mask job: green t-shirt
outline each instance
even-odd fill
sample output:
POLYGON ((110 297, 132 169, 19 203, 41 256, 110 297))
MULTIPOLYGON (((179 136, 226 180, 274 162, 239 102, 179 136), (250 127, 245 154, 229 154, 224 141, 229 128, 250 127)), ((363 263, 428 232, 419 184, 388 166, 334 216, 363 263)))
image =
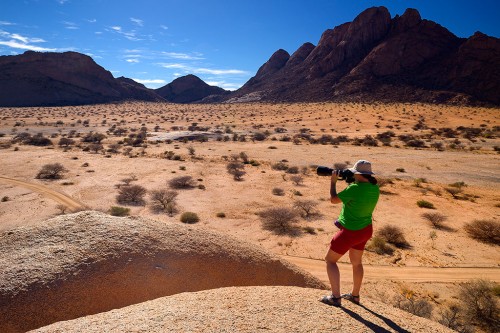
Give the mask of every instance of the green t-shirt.
POLYGON ((338 220, 346 229, 353 230, 360 230, 372 223, 372 214, 378 201, 380 193, 379 187, 370 183, 361 182, 359 183, 354 183, 349 186, 338 194, 338 197, 343 201, 342 209, 338 220))

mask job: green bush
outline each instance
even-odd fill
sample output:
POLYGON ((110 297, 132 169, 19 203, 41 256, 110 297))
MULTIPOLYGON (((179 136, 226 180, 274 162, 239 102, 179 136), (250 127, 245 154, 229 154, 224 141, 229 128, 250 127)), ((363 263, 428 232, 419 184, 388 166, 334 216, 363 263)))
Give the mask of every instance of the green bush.
POLYGON ((189 224, 193 224, 199 222, 199 218, 197 214, 193 212, 185 212, 181 215, 180 220, 181 222, 189 224))
POLYGON ((432 203, 425 200, 421 200, 417 201, 417 203, 418 207, 423 208, 431 209, 435 209, 434 205, 432 203))
POLYGON ((119 206, 112 206, 109 211, 109 214, 113 216, 120 216, 118 217, 126 216, 130 215, 130 208, 123 207, 119 206))

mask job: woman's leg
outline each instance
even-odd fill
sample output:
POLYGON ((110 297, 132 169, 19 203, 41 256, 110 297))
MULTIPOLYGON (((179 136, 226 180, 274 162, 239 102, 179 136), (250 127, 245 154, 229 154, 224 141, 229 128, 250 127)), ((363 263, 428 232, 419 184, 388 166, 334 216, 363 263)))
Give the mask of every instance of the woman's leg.
POLYGON ((334 252, 330 248, 325 258, 327 269, 327 273, 330 283, 333 297, 340 297, 340 275, 338 267, 336 262, 344 255, 334 252))
POLYGON ((362 256, 364 251, 351 248, 349 251, 349 257, 352 265, 353 275, 353 281, 352 296, 359 296, 364 273, 362 262, 362 256))

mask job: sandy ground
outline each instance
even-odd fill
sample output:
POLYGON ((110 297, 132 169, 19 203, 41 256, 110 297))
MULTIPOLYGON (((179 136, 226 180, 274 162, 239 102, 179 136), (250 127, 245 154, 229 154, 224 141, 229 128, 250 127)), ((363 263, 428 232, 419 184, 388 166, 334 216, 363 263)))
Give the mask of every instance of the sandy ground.
MULTIPOLYGON (((440 267, 477 267, 499 270, 500 254, 496 246, 480 243, 468 237, 463 230, 464 225, 478 219, 498 220, 500 216, 500 158, 493 148, 500 145, 494 134, 467 139, 458 134, 456 138, 431 135, 433 128, 456 128, 460 126, 485 129, 498 135, 498 109, 400 104, 286 104, 184 105, 132 103, 80 107, 0 109, 0 166, 0 193, 0 197, 9 199, 0 202, 0 229, 36 223, 61 212, 58 206, 62 204, 73 210, 80 204, 91 209, 106 211, 116 205, 117 183, 133 174, 138 178, 134 183, 151 190, 167 187, 167 181, 177 176, 190 175, 202 189, 179 190, 178 203, 180 212, 191 211, 200 215, 200 222, 195 226, 224 232, 259 245, 276 254, 322 260, 335 229, 332 222, 341 209, 329 203, 329 178, 315 176, 314 166, 367 159, 371 161, 378 177, 392 180, 392 184, 386 185, 374 215, 375 229, 391 224, 400 227, 412 248, 404 250, 397 249, 392 256, 366 252, 365 259, 366 264, 396 267, 422 269, 440 267), (126 156, 122 145, 119 154, 84 152, 80 137, 73 137, 80 148, 38 147, 8 143, 18 132, 43 133, 57 143, 60 137, 78 133, 99 132, 107 136, 102 142, 105 148, 132 133, 137 133, 142 126, 147 128, 150 141, 145 147, 134 147, 126 156), (258 211, 275 206, 293 207, 295 200, 315 200, 318 214, 310 219, 300 219, 297 226, 312 228, 313 233, 304 232, 298 237, 276 235, 262 229, 258 211), (444 152, 431 148, 417 149, 407 147, 395 137, 389 146, 367 147, 344 143, 337 145, 311 144, 305 140, 294 143, 280 140, 285 136, 291 137, 302 132, 318 138, 323 135, 346 136, 352 139, 383 133, 391 130, 396 135, 421 135, 427 146, 439 141, 443 144, 444 152), (187 142, 155 140, 174 137, 180 132, 187 131, 189 126, 197 126, 199 131, 218 133, 229 137, 229 141, 187 142), (225 169, 231 156, 242 152, 258 162, 258 166, 246 165, 242 181, 234 181, 225 169), (42 165, 55 162, 63 164, 69 171, 62 180, 46 181, 34 179, 42 165), (309 170, 300 185, 293 184, 290 174, 270 168, 278 161, 309 170), (447 217, 448 230, 435 230, 422 217, 422 212, 440 212, 447 217), (460 199, 454 199, 445 188, 456 181, 467 184, 460 199), (265 141, 250 141, 251 133, 267 131, 271 134, 265 141), (418 200, 430 201, 437 209, 429 210, 417 207, 418 200), (117 137, 111 134, 112 125, 128 129, 127 133, 117 137), (163 156, 167 150, 179 155, 182 160, 168 160, 163 156), (248 136, 245 142, 231 140, 234 134, 248 136), (273 188, 283 188, 284 196, 272 195, 273 188), (57 193, 74 200, 66 203, 57 193), (417 124, 425 124, 423 129, 414 129, 417 124), (218 213, 225 213, 225 218, 216 217, 218 213), (191 146, 195 152, 193 156, 188 153, 191 146)), ((383 299, 385 292, 396 292, 407 285, 424 295, 440 293, 440 300, 452 298, 458 282, 444 276, 435 277, 435 282, 395 279, 391 281, 366 280, 366 293, 375 298, 383 299)), ((147 206, 129 206, 131 214, 150 217, 162 221, 179 221, 180 213, 172 217, 165 214, 156 214, 147 206)), ((350 278, 346 270, 342 281, 349 288, 350 278)), ((483 277, 478 269, 477 278, 483 277)))

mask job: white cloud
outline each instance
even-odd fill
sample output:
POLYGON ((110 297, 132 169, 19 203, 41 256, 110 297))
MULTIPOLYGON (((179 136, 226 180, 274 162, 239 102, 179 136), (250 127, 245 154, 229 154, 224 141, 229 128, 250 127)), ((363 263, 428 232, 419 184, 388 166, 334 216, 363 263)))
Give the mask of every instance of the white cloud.
POLYGON ((166 83, 166 81, 162 79, 139 79, 133 78, 133 80, 140 83, 145 85, 150 84, 165 85, 166 83))
POLYGON ((132 41, 140 41, 144 39, 142 39, 137 37, 136 32, 132 30, 132 31, 129 32, 123 31, 121 26, 111 26, 110 29, 119 34, 132 41))
POLYGON ((74 30, 79 29, 78 25, 76 23, 67 21, 63 21, 62 23, 64 24, 66 29, 74 30))
POLYGON ((30 43, 37 43, 44 42, 46 41, 40 38, 31 38, 19 35, 20 34, 13 33, 15 34, 10 34, 2 31, 1 35, 10 38, 21 41, 21 42, 25 44, 30 43))
POLYGON ((24 43, 28 43, 29 42, 29 38, 25 37, 22 36, 14 33, 15 34, 11 34, 10 37, 14 39, 18 40, 24 43))
POLYGON ((180 63, 158 63, 161 67, 169 69, 182 69, 186 73, 203 74, 207 74, 219 76, 238 75, 249 75, 248 71, 233 69, 227 69, 229 70, 221 69, 212 69, 200 67, 195 67, 180 63))
POLYGON ((126 62, 131 63, 138 63, 141 62, 137 59, 126 59, 126 62))
POLYGON ((57 49, 51 48, 45 48, 33 45, 26 44, 24 43, 19 43, 19 42, 15 40, 12 40, 8 41, 0 41, 0 45, 4 45, 13 48, 28 50, 43 52, 52 52, 57 51, 57 49))
POLYGON ((164 25, 160 25, 160 27, 164 30, 168 30, 168 27, 164 25))
POLYGON ((0 21, 0 25, 7 26, 14 25, 16 24, 6 21, 0 21))
POLYGON ((162 54, 170 58, 184 60, 200 60, 204 59, 201 53, 196 53, 192 55, 184 53, 168 52, 162 52, 162 54))
POLYGON ((95 23, 98 21, 95 19, 88 19, 87 22, 91 23, 95 23))
POLYGON ((35 45, 32 43, 42 43, 47 41, 40 38, 34 38, 23 36, 19 34, 15 33, 10 33, 6 31, 0 30, 0 38, 3 38, 5 40, 0 40, 0 44, 11 48, 25 50, 30 50, 44 52, 51 52, 58 51, 58 49, 52 48, 46 48, 35 45))
POLYGON ((144 24, 143 20, 134 18, 130 18, 131 21, 137 25, 142 27, 144 24))
POLYGON ((222 75, 245 75, 249 74, 247 71, 232 69, 225 70, 219 69, 199 68, 193 68, 194 72, 200 74, 222 75))
POLYGON ((63 5, 70 0, 57 0, 58 3, 62 5, 63 5))
POLYGON ((183 64, 175 63, 170 63, 172 64, 166 63, 161 63, 160 66, 161 66, 168 69, 172 68, 179 69, 183 69, 188 70, 191 68, 183 64))
POLYGON ((208 85, 221 87, 222 88, 226 90, 232 90, 230 91, 236 90, 242 86, 242 84, 232 83, 227 82, 223 81, 205 81, 208 85))

